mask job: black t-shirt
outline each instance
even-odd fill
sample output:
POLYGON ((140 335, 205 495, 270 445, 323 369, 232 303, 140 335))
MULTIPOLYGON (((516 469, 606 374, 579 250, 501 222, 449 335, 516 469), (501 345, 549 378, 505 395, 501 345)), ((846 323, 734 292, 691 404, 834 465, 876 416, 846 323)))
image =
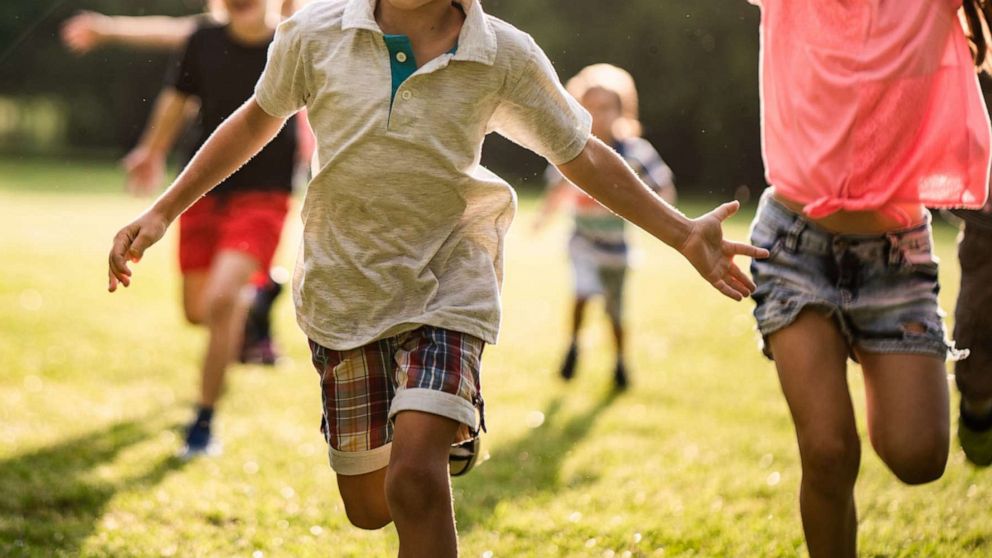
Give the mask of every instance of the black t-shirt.
MULTIPOLYGON (((187 155, 187 160, 201 147, 220 124, 253 94, 255 85, 265 67, 268 47, 271 41, 248 45, 237 42, 231 35, 227 25, 205 24, 193 33, 167 78, 167 84, 182 93, 199 97, 201 104, 199 119, 199 135, 187 155)), ((291 190, 296 144, 295 119, 291 118, 275 138, 258 154, 243 167, 211 191, 211 195, 249 191, 287 191, 291 190)))

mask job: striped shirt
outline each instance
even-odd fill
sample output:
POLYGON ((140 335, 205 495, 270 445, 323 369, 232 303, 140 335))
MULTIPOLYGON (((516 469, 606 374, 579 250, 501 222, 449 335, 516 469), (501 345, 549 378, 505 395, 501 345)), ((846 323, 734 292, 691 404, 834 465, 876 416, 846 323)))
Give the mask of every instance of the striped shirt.
MULTIPOLYGON (((576 234, 603 248, 603 252, 618 252, 626 246, 626 221, 603 206, 597 201, 569 182, 575 229, 576 234)), ((674 187, 674 176, 672 171, 649 142, 642 138, 631 138, 623 140, 618 140, 613 146, 648 187, 657 192, 674 187)), ((545 179, 549 187, 555 186, 565 179, 553 165, 546 168, 545 179)))

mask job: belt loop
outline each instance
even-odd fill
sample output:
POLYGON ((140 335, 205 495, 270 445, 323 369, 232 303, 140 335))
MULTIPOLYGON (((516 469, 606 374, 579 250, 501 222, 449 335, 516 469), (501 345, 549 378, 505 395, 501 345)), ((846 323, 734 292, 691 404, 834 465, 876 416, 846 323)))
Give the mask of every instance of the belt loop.
POLYGON ((894 233, 889 233, 886 235, 887 241, 887 247, 888 253, 887 262, 889 267, 895 267, 902 264, 904 257, 900 241, 899 235, 894 233))
POLYGON ((807 225, 805 218, 797 217, 789 228, 785 242, 785 248, 790 252, 795 253, 798 251, 800 238, 807 225))

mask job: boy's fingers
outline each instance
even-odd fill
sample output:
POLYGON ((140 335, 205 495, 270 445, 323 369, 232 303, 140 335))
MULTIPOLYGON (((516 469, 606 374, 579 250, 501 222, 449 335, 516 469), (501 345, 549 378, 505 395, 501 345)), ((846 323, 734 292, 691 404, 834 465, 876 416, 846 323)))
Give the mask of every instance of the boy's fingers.
POLYGON ((729 255, 741 255, 759 259, 767 258, 770 254, 768 250, 744 243, 731 241, 725 241, 724 251, 729 255))
POLYGON ((730 275, 737 281, 746 287, 748 295, 756 289, 756 285, 751 278, 746 275, 739 267, 732 263, 730 264, 730 275))
POLYGON ((735 290, 723 280, 719 280, 715 282, 714 281, 713 286, 723 294, 728 297, 736 301, 741 301, 743 297, 740 293, 735 290))
POLYGON ((724 221, 735 214, 740 209, 740 203, 736 201, 725 203, 713 210, 712 214, 720 221, 724 221))
POLYGON ((127 265, 127 256, 131 243, 131 239, 126 228, 116 235, 109 257, 109 264, 110 270, 126 287, 128 282, 126 279, 131 273, 127 265))
POLYGON ((144 233, 140 233, 136 239, 131 244, 128 253, 129 258, 135 261, 140 260, 145 250, 153 244, 153 240, 150 239, 148 235, 144 233))
POLYGON ((741 281, 737 276, 731 275, 728 279, 729 283, 735 291, 742 295, 742 298, 750 296, 752 291, 745 282, 741 281))

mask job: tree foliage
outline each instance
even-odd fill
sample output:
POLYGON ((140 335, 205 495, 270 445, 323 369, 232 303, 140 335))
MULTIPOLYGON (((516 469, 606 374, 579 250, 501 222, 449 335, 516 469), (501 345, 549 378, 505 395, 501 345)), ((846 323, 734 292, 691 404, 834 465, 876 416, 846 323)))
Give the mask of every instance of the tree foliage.
MULTIPOLYGON (((761 180, 757 78, 758 10, 741 0, 484 0, 487 11, 531 33, 552 59, 563 80, 590 63, 609 62, 628 69, 638 82, 645 133, 673 168, 683 190, 726 194, 741 184, 758 185, 761 180)), ((109 48, 78 58, 68 53, 58 41, 59 24, 77 10, 90 9, 112 14, 190 14, 203 7, 197 0, 6 0, 0 3, 0 97, 23 99, 41 97, 54 100, 66 110, 66 148, 96 147, 124 149, 136 139, 160 85, 170 56, 160 53, 109 48)), ((486 164, 511 178, 536 183, 544 163, 503 141, 495 140, 487 148, 486 164)))

